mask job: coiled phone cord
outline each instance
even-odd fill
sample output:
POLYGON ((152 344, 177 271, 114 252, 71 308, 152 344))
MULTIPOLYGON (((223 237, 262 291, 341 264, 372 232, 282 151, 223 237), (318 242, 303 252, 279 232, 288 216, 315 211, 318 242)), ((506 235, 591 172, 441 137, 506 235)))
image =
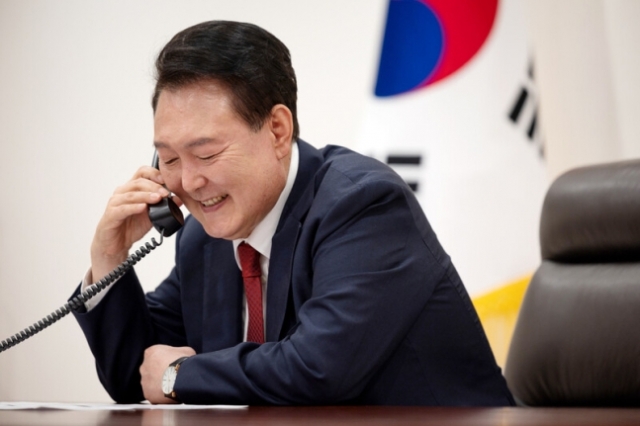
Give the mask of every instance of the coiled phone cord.
POLYGON ((163 240, 164 230, 161 230, 159 243, 152 237, 151 242, 147 242, 132 254, 124 261, 108 274, 97 282, 91 285, 84 291, 70 300, 63 306, 41 320, 26 328, 0 343, 0 353, 18 344, 46 328, 47 327, 67 315, 73 310, 77 310, 84 306, 84 302, 92 298, 125 274, 130 269, 153 250, 162 244, 163 240))

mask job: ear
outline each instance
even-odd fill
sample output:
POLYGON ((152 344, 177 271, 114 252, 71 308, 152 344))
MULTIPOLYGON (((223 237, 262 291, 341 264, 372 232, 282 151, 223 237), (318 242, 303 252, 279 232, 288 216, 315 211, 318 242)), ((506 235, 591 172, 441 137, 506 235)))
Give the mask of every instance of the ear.
POLYGON ((282 104, 277 104, 272 108, 270 117, 268 121, 270 131, 273 136, 273 143, 278 159, 282 159, 290 154, 291 148, 293 128, 293 121, 292 114, 289 108, 282 104))

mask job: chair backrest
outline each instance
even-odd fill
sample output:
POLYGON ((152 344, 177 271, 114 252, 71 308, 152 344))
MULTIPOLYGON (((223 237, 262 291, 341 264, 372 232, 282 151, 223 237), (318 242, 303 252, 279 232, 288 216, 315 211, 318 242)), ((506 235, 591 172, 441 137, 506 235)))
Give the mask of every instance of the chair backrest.
POLYGON ((579 168, 565 173, 552 184, 545 198, 541 217, 540 234, 542 261, 527 290, 513 335, 505 368, 505 377, 517 401, 523 405, 568 406, 574 405, 621 406, 640 405, 640 161, 634 160, 579 168))

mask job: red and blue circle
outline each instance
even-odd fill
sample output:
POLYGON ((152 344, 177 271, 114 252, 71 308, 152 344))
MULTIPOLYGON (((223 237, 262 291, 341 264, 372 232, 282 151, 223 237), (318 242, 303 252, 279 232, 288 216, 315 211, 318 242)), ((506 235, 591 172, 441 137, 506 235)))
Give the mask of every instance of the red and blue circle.
POLYGON ((393 96, 422 88, 444 79, 463 67, 480 49, 487 39, 494 24, 499 0, 390 0, 375 91, 375 95, 379 97, 393 96))

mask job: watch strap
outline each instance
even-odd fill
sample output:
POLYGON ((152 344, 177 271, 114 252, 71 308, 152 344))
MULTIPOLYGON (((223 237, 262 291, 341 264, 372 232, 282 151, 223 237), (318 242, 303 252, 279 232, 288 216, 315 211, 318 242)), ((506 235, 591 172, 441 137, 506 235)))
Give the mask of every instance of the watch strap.
POLYGON ((183 356, 185 357, 181 357, 176 360, 169 365, 171 367, 175 367, 176 371, 179 369, 180 364, 184 361, 190 357, 188 356, 183 356))
MULTIPOLYGON (((177 379, 177 373, 179 369, 181 364, 187 359, 189 358, 189 356, 185 356, 177 359, 173 362, 170 364, 168 368, 174 368, 176 373, 176 381, 177 379)), ((173 388, 170 393, 166 394, 164 396, 172 399, 178 401, 175 390, 173 388)), ((175 383, 174 381, 174 385, 175 387, 175 383)))

